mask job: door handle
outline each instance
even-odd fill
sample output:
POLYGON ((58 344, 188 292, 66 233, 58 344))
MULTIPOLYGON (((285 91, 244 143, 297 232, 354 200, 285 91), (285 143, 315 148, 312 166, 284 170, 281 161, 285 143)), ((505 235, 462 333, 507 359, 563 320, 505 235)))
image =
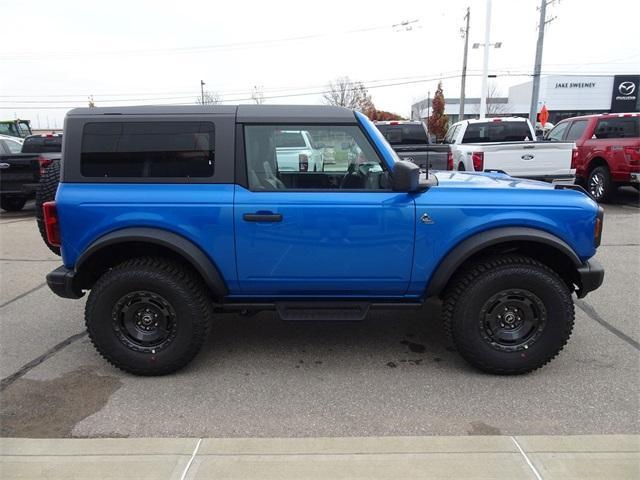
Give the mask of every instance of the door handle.
POLYGON ((271 212, 258 212, 254 213, 246 213, 243 215, 243 219, 248 222, 281 222, 283 217, 281 214, 275 214, 271 212))

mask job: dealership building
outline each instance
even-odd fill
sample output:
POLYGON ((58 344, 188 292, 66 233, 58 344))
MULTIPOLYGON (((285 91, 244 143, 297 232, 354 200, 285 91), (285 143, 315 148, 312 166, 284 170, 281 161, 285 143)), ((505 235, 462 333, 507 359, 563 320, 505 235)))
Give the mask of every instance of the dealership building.
MULTIPOLYGON (((538 112, 544 103, 549 113, 549 122, 556 123, 565 118, 583 115, 614 112, 640 112, 640 75, 547 75, 540 78, 539 103, 538 112)), ((506 97, 491 97, 487 99, 487 116, 521 116, 528 117, 532 92, 532 81, 510 87, 506 97)), ((445 98, 445 112, 452 122, 458 121, 460 104, 460 98, 445 98)), ((479 114, 480 98, 465 98, 465 111, 464 118, 477 118, 479 114)), ((411 119, 426 119, 429 113, 426 99, 411 105, 411 119)))

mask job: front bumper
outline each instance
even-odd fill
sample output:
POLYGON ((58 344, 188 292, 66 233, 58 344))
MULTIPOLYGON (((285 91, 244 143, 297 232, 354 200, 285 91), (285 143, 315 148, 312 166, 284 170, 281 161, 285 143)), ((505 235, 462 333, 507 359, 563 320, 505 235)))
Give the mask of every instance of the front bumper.
POLYGON ((578 268, 577 270, 579 277, 579 289, 576 291, 578 298, 583 298, 590 292, 597 289, 602 285, 604 277, 604 270, 601 264, 597 260, 591 259, 578 268))
POLYGON ((81 289, 77 288, 74 283, 75 275, 75 271, 66 267, 63 265, 50 272, 46 277, 47 283, 50 289, 57 295, 64 298, 69 298, 76 299, 81 298, 84 294, 81 289))

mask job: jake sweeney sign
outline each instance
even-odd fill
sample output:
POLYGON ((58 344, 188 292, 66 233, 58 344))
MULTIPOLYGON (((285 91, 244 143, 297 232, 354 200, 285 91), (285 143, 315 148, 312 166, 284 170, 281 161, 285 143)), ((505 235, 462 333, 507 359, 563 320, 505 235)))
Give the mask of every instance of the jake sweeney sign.
POLYGON ((595 88, 596 86, 596 82, 558 82, 555 84, 555 88, 595 88))

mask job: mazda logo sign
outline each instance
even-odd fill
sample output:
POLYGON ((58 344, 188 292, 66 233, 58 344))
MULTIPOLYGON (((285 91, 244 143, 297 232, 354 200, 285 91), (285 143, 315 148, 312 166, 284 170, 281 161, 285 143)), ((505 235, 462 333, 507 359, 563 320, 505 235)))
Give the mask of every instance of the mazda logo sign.
POLYGON ((624 81, 619 84, 618 90, 620 94, 626 96, 631 95, 635 92, 636 86, 634 82, 628 81, 624 81))

